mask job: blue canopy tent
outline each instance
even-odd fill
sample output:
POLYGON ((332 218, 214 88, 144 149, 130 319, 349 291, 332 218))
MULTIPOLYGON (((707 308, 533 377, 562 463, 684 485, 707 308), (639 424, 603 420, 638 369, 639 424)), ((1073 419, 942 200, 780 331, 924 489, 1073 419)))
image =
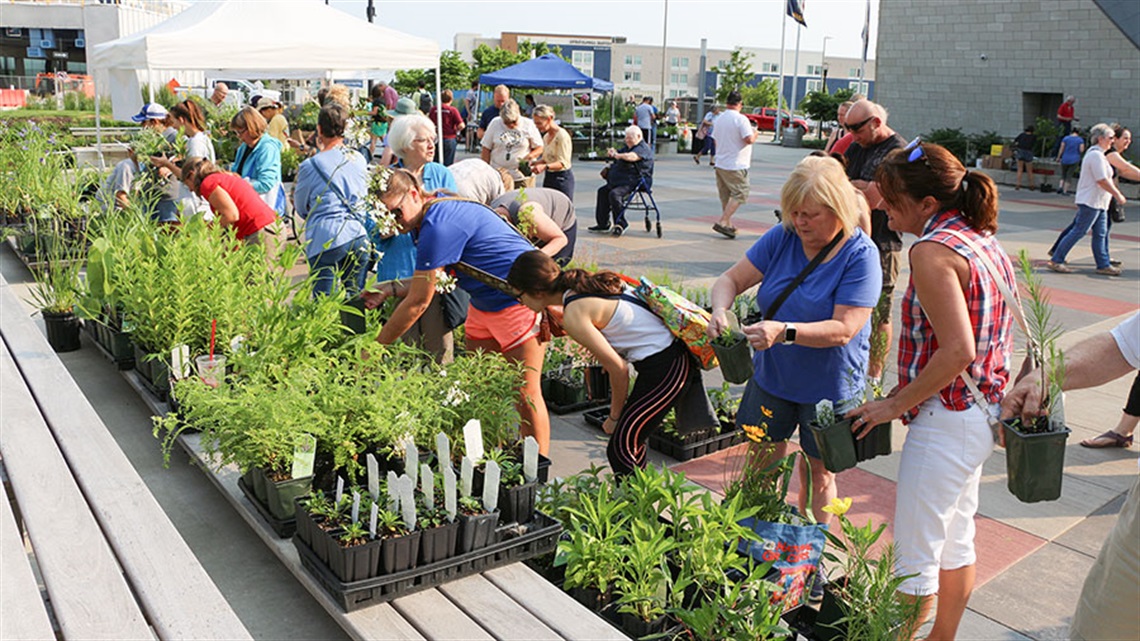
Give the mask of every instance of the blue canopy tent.
MULTIPOLYGON (((479 82, 483 85, 504 85, 510 87, 518 87, 560 89, 583 89, 612 94, 614 87, 612 82, 588 76, 563 59, 553 54, 548 53, 533 59, 507 67, 495 72, 480 75, 479 82)), ((593 141, 593 118, 591 118, 591 145, 593 141)))

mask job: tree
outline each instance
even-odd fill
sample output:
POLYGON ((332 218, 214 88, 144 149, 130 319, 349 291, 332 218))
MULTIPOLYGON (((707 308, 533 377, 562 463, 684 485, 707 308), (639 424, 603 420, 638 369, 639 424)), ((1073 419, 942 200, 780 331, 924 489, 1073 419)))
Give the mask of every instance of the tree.
MULTIPOLYGON (((463 60, 458 52, 449 50, 441 51, 439 63, 441 72, 441 88, 448 89, 465 89, 469 86, 468 82, 471 74, 471 67, 463 60)), ((397 70, 392 85, 400 94, 406 95, 415 91, 418 87, 418 83, 422 80, 428 89, 434 92, 435 84, 435 69, 397 70)))
POLYGON ((841 89, 831 95, 824 91, 817 91, 809 92, 799 104, 798 109, 814 120, 820 123, 820 137, 822 137, 822 123, 836 120, 838 116, 838 108, 840 104, 850 99, 854 92, 852 89, 841 89))
POLYGON ((716 94, 717 101, 723 103, 731 91, 740 91, 755 77, 750 60, 754 56, 738 47, 732 51, 727 65, 719 71, 720 85, 716 94))
POLYGON ((762 80, 754 86, 745 86, 740 90, 742 95, 744 105, 750 107, 775 107, 778 93, 778 82, 773 79, 769 78, 762 80))
POLYGON ((470 80, 474 81, 484 74, 491 73, 551 52, 565 59, 559 47, 548 45, 544 42, 533 43, 527 40, 523 40, 518 44, 519 53, 513 53, 500 47, 493 48, 481 43, 472 53, 475 62, 470 71, 470 80))

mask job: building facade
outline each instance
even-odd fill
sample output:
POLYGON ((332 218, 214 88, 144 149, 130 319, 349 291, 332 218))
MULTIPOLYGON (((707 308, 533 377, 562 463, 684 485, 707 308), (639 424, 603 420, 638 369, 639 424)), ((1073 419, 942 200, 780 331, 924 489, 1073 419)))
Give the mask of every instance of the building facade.
POLYGON ((891 127, 908 137, 941 128, 959 128, 968 134, 989 131, 1012 137, 1040 117, 1052 119, 1066 95, 1074 95, 1078 126, 1083 129, 1099 122, 1120 122, 1132 128, 1140 126, 1140 4, 1135 0, 1027 0, 992 2, 945 2, 941 0, 893 0, 881 3, 877 50, 879 73, 878 100, 889 110, 891 127))

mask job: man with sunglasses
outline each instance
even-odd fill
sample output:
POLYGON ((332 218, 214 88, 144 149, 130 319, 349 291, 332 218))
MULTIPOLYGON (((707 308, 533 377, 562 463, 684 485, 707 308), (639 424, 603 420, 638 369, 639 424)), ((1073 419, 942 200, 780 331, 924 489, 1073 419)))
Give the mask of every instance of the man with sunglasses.
MULTIPOLYGON (((906 145, 906 140, 887 126, 887 112, 883 107, 868 100, 859 100, 848 109, 845 122, 853 140, 845 155, 847 162, 847 174, 853 183, 865 196, 871 209, 872 240, 879 250, 883 275, 881 297, 872 317, 877 326, 874 331, 885 337, 885 345, 890 346, 892 337, 891 312, 894 287, 900 270, 902 243, 901 235, 888 227, 886 214, 875 178, 875 174, 879 166, 890 152, 906 145)), ((889 348, 881 353, 875 349, 868 364, 868 376, 872 384, 880 383, 889 348)))

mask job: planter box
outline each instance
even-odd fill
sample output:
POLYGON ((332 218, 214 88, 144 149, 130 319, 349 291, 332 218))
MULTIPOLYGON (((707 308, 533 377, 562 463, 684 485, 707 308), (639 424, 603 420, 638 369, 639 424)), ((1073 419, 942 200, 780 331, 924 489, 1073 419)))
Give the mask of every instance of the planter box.
POLYGON ((312 476, 296 479, 290 479, 278 482, 273 481, 266 476, 266 505, 273 516, 283 521, 295 519, 295 498, 311 493, 312 476))
POLYGON ((170 370, 166 362, 160 358, 151 360, 147 358, 148 354, 141 349, 137 344, 132 343, 135 364, 135 368, 139 374, 139 379, 145 388, 153 394, 161 402, 165 402, 169 398, 170 384, 170 370))
MULTIPOLYGON (((650 434, 648 441, 649 447, 679 461, 686 461, 713 453, 743 443, 746 439, 745 434, 732 423, 722 423, 720 432, 716 433, 711 430, 701 430, 690 433, 679 439, 659 432, 650 434)), ((583 419, 587 424, 601 429, 603 423, 609 414, 609 406, 584 412, 583 419)))
POLYGON ((824 596, 812 626, 814 638, 820 641, 842 641, 846 638, 847 628, 846 623, 840 621, 846 616, 840 600, 833 592, 829 583, 824 589, 824 596))
POLYGON ((857 462, 854 436, 851 431, 852 419, 842 419, 827 427, 822 427, 813 422, 809 425, 827 471, 837 473, 855 466, 857 462))
POLYGON ((561 415, 586 409, 608 402, 609 395, 608 375, 604 384, 605 394, 601 395, 603 384, 600 376, 595 374, 594 381, 598 389, 598 397, 590 395, 589 375, 586 383, 569 383, 558 378, 544 376, 541 383, 544 400, 549 410, 557 415, 561 415))
POLYGON ((1060 497, 1062 488, 1065 446, 1070 430, 1063 427, 1058 431, 1035 434, 1024 434, 1011 427, 1008 421, 1003 423, 1005 438, 1007 469, 1007 486, 1010 492, 1021 501, 1027 503, 1056 500, 1060 497))
POLYGON ((617 615, 617 621, 621 630, 634 639, 639 639, 651 635, 659 635, 664 632, 670 620, 667 616, 663 615, 651 621, 646 622, 639 617, 635 615, 627 613, 621 613, 617 615))
POLYGON ((455 522, 434 528, 421 531, 419 564, 427 565, 448 559, 456 554, 458 537, 460 529, 460 523, 457 519, 455 522))
POLYGON ((329 568, 327 564, 320 561, 314 551, 295 535, 293 539, 302 564, 316 580, 347 613, 430 588, 467 576, 553 552, 562 528, 555 520, 536 512, 536 517, 528 526, 501 528, 496 532, 496 541, 486 547, 445 560, 363 580, 350 582, 341 581, 329 568))
POLYGON ((356 546, 346 547, 337 544, 329 550, 329 559, 328 564, 333 573, 342 581, 348 582, 360 580, 376 576, 380 562, 382 545, 387 540, 377 539, 356 546))
MULTIPOLYGON (((544 484, 548 481, 551 464, 551 459, 542 454, 538 454, 537 479, 538 484, 544 484)), ((474 470, 472 481, 472 496, 481 497, 484 483, 485 473, 482 468, 477 467, 474 470)))
POLYGON ((723 346, 712 342, 713 350, 717 357, 720 369, 725 380, 734 384, 742 384, 748 381, 753 376, 753 359, 752 350, 747 340, 743 335, 739 335, 739 339, 730 346, 723 346))
MULTIPOLYGON (((414 568, 418 565, 421 533, 419 530, 401 536, 382 539, 383 545, 381 550, 380 565, 380 574, 393 574, 414 568)), ((330 550, 330 562, 332 556, 330 550)))

